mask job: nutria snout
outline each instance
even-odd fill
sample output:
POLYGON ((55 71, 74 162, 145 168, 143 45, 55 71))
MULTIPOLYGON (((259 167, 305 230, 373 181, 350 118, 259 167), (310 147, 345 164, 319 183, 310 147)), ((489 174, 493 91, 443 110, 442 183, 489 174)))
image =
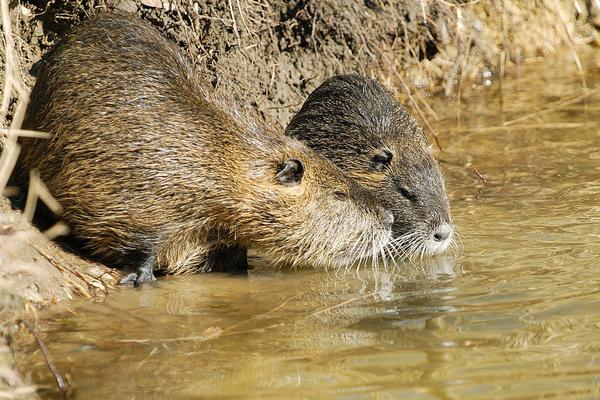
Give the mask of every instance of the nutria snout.
POLYGON ((101 14, 76 28, 48 55, 33 89, 24 127, 52 133, 48 141, 25 139, 22 148, 21 171, 38 168, 43 179, 64 208, 64 217, 71 227, 73 235, 85 243, 85 248, 105 262, 118 265, 135 265, 139 270, 130 277, 138 283, 153 280, 153 269, 158 268, 170 273, 214 270, 222 257, 234 254, 228 262, 245 264, 247 247, 255 248, 272 261, 293 265, 340 267, 368 257, 379 257, 390 242, 393 216, 371 193, 349 178, 335 165, 298 141, 267 129, 216 96, 198 76, 183 53, 150 25, 134 17, 121 14, 101 14))
POLYGON ((378 81, 359 75, 352 74, 335 76, 328 79, 312 92, 286 129, 286 134, 302 141, 338 165, 342 166, 343 171, 367 188, 394 212, 393 232, 394 241, 404 254, 437 254, 446 250, 453 241, 453 227, 442 174, 423 132, 416 122, 391 94, 378 81))

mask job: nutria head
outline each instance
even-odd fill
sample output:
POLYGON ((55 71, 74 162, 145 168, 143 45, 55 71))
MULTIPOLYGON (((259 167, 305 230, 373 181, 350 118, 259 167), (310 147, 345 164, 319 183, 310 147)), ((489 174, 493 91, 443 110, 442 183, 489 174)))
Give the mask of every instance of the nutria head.
POLYGON ((302 141, 341 167, 343 171, 373 193, 394 214, 393 235, 396 243, 405 253, 434 254, 443 252, 451 244, 453 237, 453 227, 442 174, 432 154, 432 150, 418 124, 382 85, 369 78, 354 74, 336 76, 327 80, 312 93, 286 129, 286 134, 302 141))

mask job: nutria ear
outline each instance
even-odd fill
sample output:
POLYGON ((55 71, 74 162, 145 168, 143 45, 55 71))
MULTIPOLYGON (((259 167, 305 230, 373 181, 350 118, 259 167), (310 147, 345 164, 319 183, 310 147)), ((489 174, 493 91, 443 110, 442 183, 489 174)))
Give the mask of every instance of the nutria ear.
POLYGON ((390 150, 384 149, 379 152, 380 153, 375 154, 371 160, 371 164, 373 169, 377 171, 382 171, 390 165, 393 158, 393 154, 390 150))
POLYGON ((276 176, 277 181, 287 186, 292 186, 300 183, 302 179, 304 171, 304 166, 301 160, 292 158, 285 161, 280 167, 279 171, 276 176))

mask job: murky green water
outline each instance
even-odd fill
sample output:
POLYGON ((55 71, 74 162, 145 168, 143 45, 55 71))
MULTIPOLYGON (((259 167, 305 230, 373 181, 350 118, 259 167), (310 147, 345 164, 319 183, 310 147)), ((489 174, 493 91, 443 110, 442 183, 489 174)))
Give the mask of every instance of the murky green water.
MULTIPOLYGON (((446 149, 441 157, 453 208, 454 220, 462 232, 464 252, 456 258, 448 257, 404 267, 393 273, 337 274, 324 272, 273 272, 255 269, 248 278, 213 275, 164 278, 157 289, 121 289, 102 304, 78 304, 54 317, 45 325, 44 336, 58 367, 73 383, 72 399, 294 398, 511 399, 538 398, 600 398, 600 127, 600 93, 561 106, 561 101, 582 95, 582 86, 570 59, 523 67, 520 80, 505 81, 501 92, 497 84, 460 103, 460 124, 456 119, 458 104, 441 100, 433 103, 442 118, 436 125, 446 149), (537 113, 501 128, 501 124, 532 113, 537 113), (473 166, 489 181, 485 185, 473 172, 473 166)), ((44 383, 43 396, 54 399, 58 393, 38 350, 28 361, 33 367, 33 380, 44 383)), ((600 87, 600 57, 586 59, 588 88, 600 87)))

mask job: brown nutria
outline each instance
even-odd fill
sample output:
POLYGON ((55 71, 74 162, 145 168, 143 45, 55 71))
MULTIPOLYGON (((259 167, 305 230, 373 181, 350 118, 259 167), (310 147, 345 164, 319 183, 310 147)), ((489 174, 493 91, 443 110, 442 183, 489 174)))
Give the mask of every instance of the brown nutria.
POLYGON ((332 76, 312 92, 286 129, 286 134, 302 141, 341 167, 345 173, 370 190, 394 213, 393 235, 395 244, 405 255, 442 253, 452 243, 453 231, 448 200, 446 196, 443 177, 423 132, 417 123, 392 95, 378 81, 356 74, 332 76))
POLYGON ((64 208, 64 217, 71 227, 73 235, 84 242, 88 250, 110 264, 136 265, 138 270, 123 281, 139 283, 154 280, 153 267, 171 273, 211 270, 222 256, 233 254, 245 262, 246 248, 255 248, 272 261, 293 265, 346 266, 357 260, 379 255, 390 240, 393 217, 369 192, 347 177, 335 165, 301 143, 282 134, 269 131, 218 98, 198 76, 183 53, 149 24, 135 17, 118 14, 101 14, 77 27, 48 55, 33 89, 24 127, 49 132, 52 138, 45 140, 27 140, 23 145, 22 171, 37 167, 42 178, 64 208))

